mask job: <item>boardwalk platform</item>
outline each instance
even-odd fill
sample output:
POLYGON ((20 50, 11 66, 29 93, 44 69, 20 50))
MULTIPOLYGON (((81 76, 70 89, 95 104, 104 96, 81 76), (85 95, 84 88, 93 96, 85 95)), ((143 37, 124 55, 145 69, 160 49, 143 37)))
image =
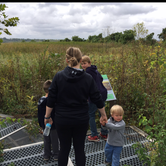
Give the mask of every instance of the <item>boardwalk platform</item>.
MULTIPOLYGON (((13 163, 17 166, 56 166, 58 165, 57 161, 54 161, 52 157, 48 162, 47 160, 47 162, 43 160, 43 137, 40 133, 37 137, 31 138, 33 137, 30 138, 28 134, 22 125, 17 122, 16 122, 12 124, 6 124, 6 128, 0 128, 0 133, 1 137, 0 139, 3 139, 5 143, 6 148, 3 150, 4 154, 4 161, 0 163, 0 166, 7 166, 12 163, 13 163)), ((139 159, 132 145, 137 142, 144 143, 149 141, 146 137, 146 133, 145 133, 139 129, 133 126, 127 126, 125 129, 125 139, 124 137, 125 143, 120 158, 120 166, 126 165, 129 166, 143 166, 143 164, 139 159)), ((86 166, 105 166, 105 160, 104 149, 106 141, 102 139, 101 138, 99 142, 90 142, 86 139, 85 143, 86 161, 86 166)), ((75 166, 75 156, 73 146, 71 148, 69 162, 68 161, 68 166, 75 166)), ((87 137, 90 133, 88 130, 87 135, 87 137)))

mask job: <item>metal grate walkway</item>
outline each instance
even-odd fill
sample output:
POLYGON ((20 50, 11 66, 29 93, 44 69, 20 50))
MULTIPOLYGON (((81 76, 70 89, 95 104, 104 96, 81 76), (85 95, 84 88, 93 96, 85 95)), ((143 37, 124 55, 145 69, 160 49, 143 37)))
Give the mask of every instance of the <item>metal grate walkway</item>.
POLYGON ((11 124, 10 124, 6 122, 4 122, 6 126, 7 127, 1 127, 0 125, 0 137, 4 137, 9 134, 16 131, 17 130, 21 129, 23 126, 20 124, 22 123, 14 122, 11 124))
MULTIPOLYGON (((13 162, 16 166, 25 166, 23 165, 30 166, 56 166, 58 165, 57 161, 54 161, 52 157, 48 162, 47 162, 43 160, 43 142, 40 142, 36 143, 23 146, 4 150, 4 160, 0 165, 1 166, 9 166, 7 165, 13 162)), ((147 139, 138 132, 137 132, 131 127, 126 127, 125 130, 125 144, 122 151, 120 158, 120 166, 126 165, 129 166, 143 166, 143 164, 135 153, 135 151, 132 147, 133 143, 139 142, 143 143, 145 142, 149 142, 147 139)), ((105 166, 104 162, 105 162, 104 148, 105 146, 106 141, 102 140, 98 142, 90 142, 86 139, 85 143, 86 161, 86 166, 105 166)), ((74 166, 75 166, 75 156, 73 147, 72 146, 70 153, 70 158, 74 166)))

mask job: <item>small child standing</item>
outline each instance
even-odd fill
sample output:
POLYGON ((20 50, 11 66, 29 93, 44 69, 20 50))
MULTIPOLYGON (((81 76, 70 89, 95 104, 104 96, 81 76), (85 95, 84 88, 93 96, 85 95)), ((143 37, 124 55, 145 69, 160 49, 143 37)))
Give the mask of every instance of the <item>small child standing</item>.
POLYGON ((111 107, 110 111, 111 117, 109 118, 107 123, 101 122, 103 129, 109 129, 107 141, 105 147, 106 164, 111 164, 112 162, 112 166, 119 166, 120 156, 124 143, 124 139, 125 123, 122 119, 124 114, 124 111, 122 107, 118 105, 115 105, 111 107))
MULTIPOLYGON (((49 160, 51 156, 51 146, 52 144, 53 156, 54 160, 58 160, 59 148, 59 142, 57 133, 56 128, 54 122, 55 109, 54 111, 54 108, 51 114, 51 117, 53 121, 52 125, 51 123, 51 128, 49 136, 44 136, 44 160, 49 160)), ((43 132, 45 128, 44 119, 46 111, 46 106, 48 94, 49 91, 48 90, 52 82, 51 80, 48 80, 44 82, 43 86, 44 92, 45 90, 46 95, 41 97, 38 102, 38 119, 39 125, 43 130, 43 132)))
MULTIPOLYGON (((81 65, 84 70, 86 70, 86 73, 90 74, 93 78, 96 83, 98 90, 99 90, 103 100, 104 105, 107 98, 107 90, 102 83, 103 79, 100 73, 98 72, 97 67, 98 66, 92 65, 91 64, 90 57, 86 55, 85 54, 82 58, 82 60, 81 65)), ((91 132, 91 136, 88 136, 88 140, 91 141, 99 141, 98 133, 97 131, 95 119, 95 113, 97 110, 98 109, 96 105, 89 100, 89 121, 91 132)), ((105 129, 101 128, 100 137, 101 137, 105 140, 107 140, 107 136, 108 132, 107 129, 105 129)), ((99 115, 101 118, 101 115, 99 111, 99 115)))

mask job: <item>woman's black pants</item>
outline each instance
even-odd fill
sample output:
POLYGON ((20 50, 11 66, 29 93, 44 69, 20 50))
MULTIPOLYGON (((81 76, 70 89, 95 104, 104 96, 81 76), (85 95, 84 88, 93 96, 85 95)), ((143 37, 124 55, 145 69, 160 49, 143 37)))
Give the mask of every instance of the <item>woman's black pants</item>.
POLYGON ((56 125, 58 136, 60 143, 60 150, 58 158, 58 166, 67 166, 68 162, 69 153, 71 148, 71 144, 73 140, 73 145, 75 153, 75 157, 76 165, 79 166, 85 166, 86 160, 84 149, 86 135, 88 128, 89 122, 85 123, 87 124, 68 125, 64 125, 55 123, 57 124, 56 125))

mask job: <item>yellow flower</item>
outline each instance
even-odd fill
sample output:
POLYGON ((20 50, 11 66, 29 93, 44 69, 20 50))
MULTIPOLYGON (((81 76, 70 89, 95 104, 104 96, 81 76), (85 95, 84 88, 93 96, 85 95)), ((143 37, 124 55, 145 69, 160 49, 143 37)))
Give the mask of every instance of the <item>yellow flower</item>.
POLYGON ((154 55, 156 53, 151 53, 150 56, 154 55))

